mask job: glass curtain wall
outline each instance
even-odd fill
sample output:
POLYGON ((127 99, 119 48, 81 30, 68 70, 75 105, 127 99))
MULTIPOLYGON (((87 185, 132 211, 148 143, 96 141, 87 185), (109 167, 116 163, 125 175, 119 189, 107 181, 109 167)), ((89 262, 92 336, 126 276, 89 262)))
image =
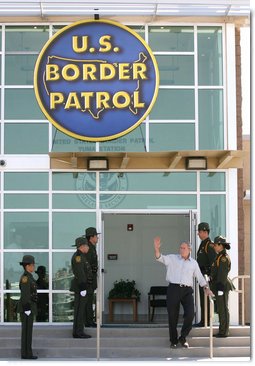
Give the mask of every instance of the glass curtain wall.
MULTIPOLYGON (((53 172, 43 169, 24 170, 8 171, 8 164, 7 169, 0 172, 1 238, 1 263, 0 276, 1 322, 18 322, 19 318, 16 312, 16 306, 19 295, 18 282, 23 269, 19 264, 24 254, 33 254, 36 260, 36 270, 40 266, 45 273, 45 286, 39 289, 42 304, 46 305, 45 317, 36 319, 41 322, 72 322, 73 298, 69 290, 71 277, 70 260, 74 250, 73 245, 76 237, 84 234, 85 227, 96 226, 101 210, 131 210, 143 209, 145 213, 153 209, 170 210, 197 210, 202 220, 211 222, 216 234, 226 232, 226 183, 227 173, 223 171, 200 172, 142 173, 93 173, 53 172)), ((160 76, 160 86, 159 95, 151 114, 136 130, 114 141, 95 143, 76 140, 64 135, 49 124, 37 105, 33 88, 33 72, 36 59, 42 47, 50 36, 63 25, 2 25, 0 42, 1 74, 1 113, 1 156, 10 156, 14 158, 31 157, 35 160, 42 155, 48 156, 48 152, 81 151, 122 151, 126 152, 207 149, 224 149, 224 104, 222 26, 141 26, 133 27, 150 45, 158 61, 160 76)))

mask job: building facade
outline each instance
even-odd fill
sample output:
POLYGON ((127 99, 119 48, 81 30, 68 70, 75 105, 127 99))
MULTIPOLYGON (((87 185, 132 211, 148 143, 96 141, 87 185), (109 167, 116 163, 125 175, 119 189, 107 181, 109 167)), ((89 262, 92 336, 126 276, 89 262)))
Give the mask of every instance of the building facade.
MULTIPOLYGON (((114 281, 123 278, 130 278, 135 280, 141 292, 140 315, 147 314, 147 293, 151 284, 164 284, 164 277, 153 260, 152 242, 154 235, 161 234, 166 244, 162 249, 175 253, 181 240, 189 238, 194 245, 193 256, 199 244, 195 227, 200 220, 210 222, 212 239, 218 235, 226 236, 231 244, 232 278, 240 274, 240 253, 244 247, 244 240, 239 235, 239 196, 238 173, 243 167, 242 148, 238 141, 238 130, 242 127, 238 109, 239 104, 236 61, 237 31, 241 25, 247 23, 247 17, 181 17, 158 17, 153 21, 138 17, 109 17, 126 25, 141 36, 149 45, 158 63, 160 82, 158 97, 152 111, 138 128, 126 135, 111 141, 101 142, 81 141, 66 135, 52 126, 40 110, 35 97, 33 81, 35 62, 42 47, 56 32, 73 21, 72 17, 44 19, 2 17, 0 12, 1 101, 0 180, 0 233, 1 237, 0 260, 0 323, 10 323, 19 321, 15 308, 19 294, 18 284, 21 273, 20 261, 25 253, 35 255, 36 266, 46 266, 49 288, 38 291, 48 295, 49 309, 45 321, 51 323, 72 322, 72 295, 69 290, 72 275, 70 265, 75 238, 84 234, 86 227, 95 226, 101 234, 97 250, 100 264, 100 286, 97 293, 103 322, 108 313, 107 296, 114 281), (110 170, 100 171, 88 171, 87 160, 94 156, 108 158, 110 170), (193 156, 206 158, 207 170, 186 168, 186 159, 193 156), (107 256, 113 252, 119 259, 113 262, 107 256), (128 223, 134 226, 131 233, 127 228, 128 223)), ((230 300, 232 325, 239 323, 239 304, 237 294, 232 293, 230 300)))

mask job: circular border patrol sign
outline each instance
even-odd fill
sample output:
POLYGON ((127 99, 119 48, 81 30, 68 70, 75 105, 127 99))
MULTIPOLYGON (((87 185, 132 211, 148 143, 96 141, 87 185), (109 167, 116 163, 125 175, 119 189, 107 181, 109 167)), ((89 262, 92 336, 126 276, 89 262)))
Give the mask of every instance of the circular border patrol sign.
POLYGON ((80 21, 67 26, 56 33, 45 45, 40 53, 35 66, 34 81, 35 94, 40 107, 46 117, 57 129, 74 138, 89 141, 105 141, 117 138, 130 132, 140 125, 150 112, 158 94, 159 74, 156 59, 144 39, 131 29, 116 22, 105 20, 93 20, 89 21, 80 21))

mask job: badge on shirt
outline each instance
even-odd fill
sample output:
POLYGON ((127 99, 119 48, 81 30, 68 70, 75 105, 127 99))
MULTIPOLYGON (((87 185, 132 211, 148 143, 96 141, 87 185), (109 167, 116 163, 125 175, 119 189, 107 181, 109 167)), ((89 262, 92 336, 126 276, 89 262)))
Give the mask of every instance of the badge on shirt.
POLYGON ((27 276, 23 276, 21 280, 22 283, 24 284, 28 282, 28 280, 27 276))
POLYGON ((227 261, 226 257, 222 257, 221 260, 222 262, 226 262, 227 261))
POLYGON ((76 260, 77 263, 80 263, 81 261, 81 256, 76 256, 75 260, 76 260))

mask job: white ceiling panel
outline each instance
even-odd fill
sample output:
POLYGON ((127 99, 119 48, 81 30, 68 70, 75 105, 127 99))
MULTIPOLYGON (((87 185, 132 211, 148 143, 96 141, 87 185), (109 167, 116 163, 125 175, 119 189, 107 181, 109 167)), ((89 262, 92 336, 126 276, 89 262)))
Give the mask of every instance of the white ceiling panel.
POLYGON ((43 18, 49 16, 83 16, 93 14, 98 14, 102 16, 112 16, 116 15, 129 16, 139 16, 143 15, 160 16, 233 16, 250 16, 250 0, 177 0, 173 1, 169 0, 131 0, 127 1, 123 0, 112 0, 108 1, 104 0, 93 1, 79 0, 65 0, 0 0, 0 17, 21 17, 38 16, 43 18))

